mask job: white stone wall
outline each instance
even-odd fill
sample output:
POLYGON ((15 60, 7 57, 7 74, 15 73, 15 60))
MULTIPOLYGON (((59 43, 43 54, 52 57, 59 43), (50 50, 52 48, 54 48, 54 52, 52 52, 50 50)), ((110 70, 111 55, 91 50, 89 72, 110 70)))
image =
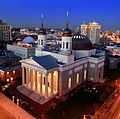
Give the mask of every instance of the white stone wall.
POLYGON ((84 57, 88 57, 92 55, 95 55, 96 51, 96 49, 91 49, 93 50, 78 50, 74 51, 75 55, 75 57, 76 59, 84 57))
POLYGON ((68 50, 72 50, 72 37, 62 37, 62 46, 61 50, 67 51, 68 50), (66 48, 66 44, 68 41, 68 48, 66 48), (63 43, 63 42, 64 42, 65 43, 63 43), (63 45, 64 44, 64 47, 63 45))
POLYGON ((46 35, 38 35, 38 48, 40 45, 40 47, 45 45, 46 41, 46 35), (41 40, 43 40, 43 45, 41 41, 41 40))
POLYGON ((30 48, 22 47, 15 45, 11 45, 7 44, 7 50, 14 51, 15 55, 16 55, 22 58, 22 59, 26 59, 32 57, 36 56, 35 55, 35 48, 30 48))

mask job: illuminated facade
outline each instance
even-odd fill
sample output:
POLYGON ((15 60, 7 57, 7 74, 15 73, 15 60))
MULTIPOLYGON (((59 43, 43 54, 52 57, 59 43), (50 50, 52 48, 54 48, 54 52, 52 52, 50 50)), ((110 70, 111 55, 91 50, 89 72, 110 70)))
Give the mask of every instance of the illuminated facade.
POLYGON ((20 57, 16 56, 9 51, 1 51, 0 54, 1 52, 5 53, 5 56, 0 56, 0 81, 5 82, 9 82, 16 78, 21 77, 22 74, 20 73, 22 73, 20 63, 19 61, 22 59, 20 57))
POLYGON ((100 36, 99 37, 101 29, 101 25, 95 22, 91 22, 93 23, 86 24, 82 24, 81 27, 81 34, 86 36, 90 39, 93 44, 99 44, 99 40, 100 36))
POLYGON ((68 27, 68 19, 66 23, 66 28, 63 32, 62 37, 62 46, 60 50, 55 52, 56 51, 49 51, 43 46, 47 45, 46 42, 46 33, 42 25, 42 27, 38 41, 38 46, 35 51, 35 57, 24 60, 21 61, 22 65, 22 85, 18 87, 18 90, 25 95, 37 102, 41 104, 43 104, 52 98, 56 96, 61 97, 68 93, 78 86, 84 82, 88 80, 94 82, 99 82, 104 79, 103 78, 104 64, 104 52, 102 51, 96 54, 96 49, 93 48, 92 45, 91 41, 85 36, 78 34, 71 35, 71 31, 68 27), (41 41, 43 42, 41 45, 41 41))

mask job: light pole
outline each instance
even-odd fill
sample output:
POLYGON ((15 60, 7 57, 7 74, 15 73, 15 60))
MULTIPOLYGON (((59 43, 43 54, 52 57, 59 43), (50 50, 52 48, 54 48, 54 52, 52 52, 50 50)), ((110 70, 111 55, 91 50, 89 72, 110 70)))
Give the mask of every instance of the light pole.
POLYGON ((17 106, 19 106, 19 99, 17 99, 17 106))
POLYGON ((14 100, 15 96, 12 96, 12 100, 14 103, 14 100))

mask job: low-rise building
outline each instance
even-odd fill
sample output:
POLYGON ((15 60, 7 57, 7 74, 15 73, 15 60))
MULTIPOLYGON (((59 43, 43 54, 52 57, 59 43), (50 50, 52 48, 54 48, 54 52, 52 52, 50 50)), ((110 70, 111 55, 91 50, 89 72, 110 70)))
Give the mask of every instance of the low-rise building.
MULTIPOLYGON (((8 82, 12 80, 21 76, 21 67, 20 62, 21 58, 15 55, 6 55, 4 56, 0 56, 0 80, 3 82, 8 82)), ((3 51, 4 53, 7 52, 11 52, 9 51, 3 51)))
POLYGON ((23 59, 27 59, 31 57, 34 57, 35 55, 35 40, 31 37, 29 36, 24 39, 23 40, 23 41, 13 44, 14 45, 7 44, 7 49, 11 51, 14 51, 15 55, 16 55, 22 58, 23 59))

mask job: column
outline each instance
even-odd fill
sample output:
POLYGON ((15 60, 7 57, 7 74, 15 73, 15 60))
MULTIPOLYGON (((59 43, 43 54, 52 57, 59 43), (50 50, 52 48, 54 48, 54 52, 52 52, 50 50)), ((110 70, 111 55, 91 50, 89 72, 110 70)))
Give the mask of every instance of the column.
POLYGON ((42 73, 40 73, 40 94, 42 94, 42 73))
POLYGON ((34 71, 34 75, 35 85, 35 90, 37 93, 37 71, 34 71))
POLYGON ((33 72, 32 71, 34 70, 30 69, 30 89, 32 89, 33 85, 32 77, 33 79, 32 74, 33 72))
POLYGON ((46 74, 45 77, 45 95, 47 98, 48 94, 48 74, 46 74))
POLYGON ((28 74, 29 76, 28 72, 28 68, 26 68, 26 85, 29 89, 29 83, 28 74))
POLYGON ((24 67, 22 67, 22 85, 26 84, 25 83, 25 76, 24 67))
POLYGON ((53 72, 51 74, 51 87, 50 85, 51 90, 51 94, 53 94, 53 85, 54 87, 53 82, 54 84, 53 72))

